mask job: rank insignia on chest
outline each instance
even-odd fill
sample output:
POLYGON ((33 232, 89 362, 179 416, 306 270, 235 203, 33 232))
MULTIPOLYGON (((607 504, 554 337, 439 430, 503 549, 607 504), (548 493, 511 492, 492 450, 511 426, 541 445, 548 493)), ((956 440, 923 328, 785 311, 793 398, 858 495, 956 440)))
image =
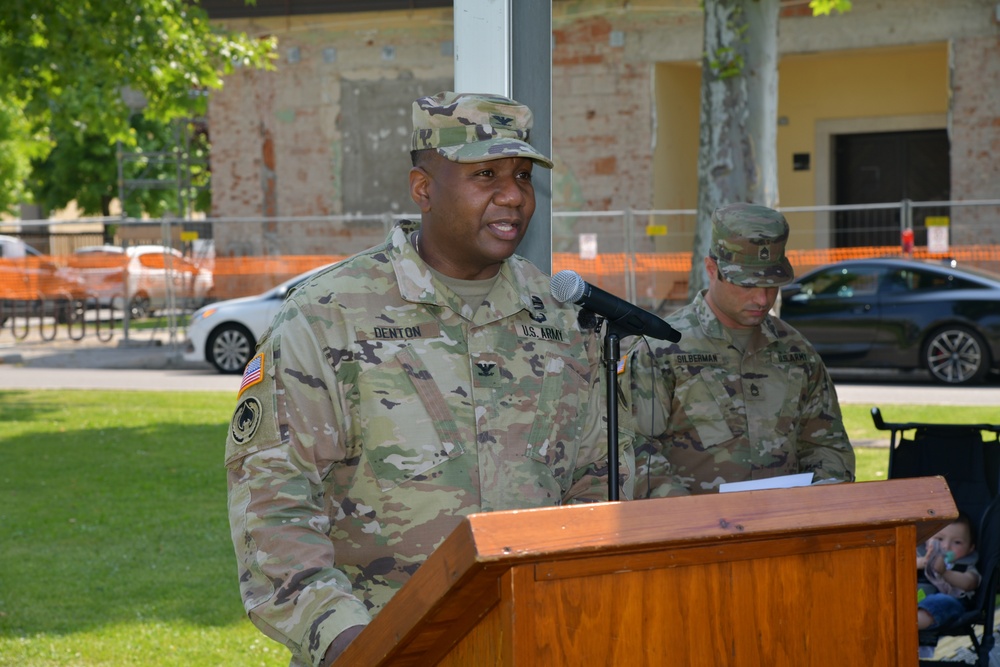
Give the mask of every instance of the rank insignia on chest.
POLYGON ((494 389, 502 387, 503 379, 502 367, 495 358, 486 358, 480 357, 473 360, 472 371, 472 378, 473 386, 477 387, 494 389))

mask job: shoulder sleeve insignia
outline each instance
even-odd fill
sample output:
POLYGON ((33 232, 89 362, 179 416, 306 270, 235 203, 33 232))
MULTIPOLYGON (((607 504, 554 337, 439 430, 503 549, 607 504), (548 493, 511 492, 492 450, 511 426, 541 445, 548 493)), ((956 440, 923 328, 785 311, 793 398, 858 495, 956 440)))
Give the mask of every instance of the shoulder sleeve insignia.
POLYGON ((262 416, 262 406, 258 399, 251 396, 241 402, 237 407, 232 418, 230 429, 230 435, 235 446, 239 448, 246 447, 255 434, 261 422, 262 416))
POLYGON ((239 389, 237 399, 250 387, 262 381, 263 377, 264 353, 260 353, 250 360, 245 368, 242 380, 239 389))

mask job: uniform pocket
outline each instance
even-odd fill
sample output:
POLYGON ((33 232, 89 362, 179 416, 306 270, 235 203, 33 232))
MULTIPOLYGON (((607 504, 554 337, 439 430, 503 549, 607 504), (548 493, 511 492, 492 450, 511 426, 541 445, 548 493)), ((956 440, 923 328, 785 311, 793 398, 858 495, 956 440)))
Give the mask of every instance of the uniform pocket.
POLYGON ((396 354, 359 375, 359 415, 366 456, 380 487, 384 491, 425 475, 431 470, 462 455, 461 435, 452 411, 427 368, 409 346, 403 346, 396 354))
POLYGON ((697 432, 699 440, 704 448, 714 447, 731 440, 736 437, 727 421, 727 415, 720 406, 719 401, 731 402, 724 385, 714 374, 711 369, 702 369, 700 372, 678 383, 675 394, 676 400, 683 408, 692 428, 697 432))
MULTIPOLYGON (((775 374, 779 380, 781 389, 773 399, 769 406, 769 413, 775 415, 775 436, 797 438, 796 431, 802 409, 802 396, 808 377, 807 369, 797 365, 777 364, 775 368, 775 374)), ((775 382, 769 386, 775 386, 775 382)))
POLYGON ((568 488, 576 464, 580 438, 584 431, 583 426, 590 418, 597 419, 598 415, 580 414, 588 410, 587 400, 591 382, 588 368, 571 357, 550 353, 545 358, 544 372, 538 390, 535 417, 528 435, 527 456, 546 465, 564 488, 568 488))

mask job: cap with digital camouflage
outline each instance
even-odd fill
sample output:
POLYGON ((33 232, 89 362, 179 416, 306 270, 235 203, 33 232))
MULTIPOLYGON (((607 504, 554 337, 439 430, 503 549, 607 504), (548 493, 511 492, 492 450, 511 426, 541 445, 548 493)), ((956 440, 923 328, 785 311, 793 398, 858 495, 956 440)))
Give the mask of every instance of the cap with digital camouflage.
POLYGON ((471 163, 511 157, 526 157, 548 168, 552 168, 553 162, 528 143, 529 133, 533 123, 533 114, 528 107, 506 97, 490 94, 455 93, 449 91, 418 99, 412 105, 413 132, 411 142, 411 150, 436 149, 439 154, 454 162, 471 163))
POLYGON ((794 272, 785 254, 785 247, 789 234, 789 224, 779 212, 764 206, 742 203, 737 203, 718 208, 712 215, 712 236, 709 254, 716 262, 723 278, 730 283, 745 287, 774 287, 784 285, 794 280, 794 272))

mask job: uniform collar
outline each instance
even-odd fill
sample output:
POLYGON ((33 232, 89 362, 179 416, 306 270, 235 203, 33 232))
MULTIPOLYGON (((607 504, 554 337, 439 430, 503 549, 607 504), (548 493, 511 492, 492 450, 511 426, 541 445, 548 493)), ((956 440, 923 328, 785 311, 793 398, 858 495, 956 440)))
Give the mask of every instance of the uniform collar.
MULTIPOLYGON (((693 302, 693 306, 701 327, 706 336, 723 341, 729 344, 733 342, 729 331, 720 321, 708 303, 705 297, 708 289, 703 289, 696 296, 693 302)), ((765 347, 779 340, 772 316, 768 315, 757 329, 757 334, 751 338, 751 342, 748 347, 748 351, 765 347)))
MULTIPOLYGON (((461 298, 435 279, 429 267, 420 257, 409 240, 420 228, 420 222, 404 220, 396 224, 389 236, 388 243, 389 258, 394 268, 402 298, 407 301, 445 307, 466 317, 469 313, 462 310, 464 304, 461 298)), ((531 297, 516 285, 526 285, 519 260, 508 259, 502 263, 499 275, 486 299, 486 305, 478 309, 471 318, 473 325, 481 325, 511 316, 519 311, 532 308, 531 297)))

